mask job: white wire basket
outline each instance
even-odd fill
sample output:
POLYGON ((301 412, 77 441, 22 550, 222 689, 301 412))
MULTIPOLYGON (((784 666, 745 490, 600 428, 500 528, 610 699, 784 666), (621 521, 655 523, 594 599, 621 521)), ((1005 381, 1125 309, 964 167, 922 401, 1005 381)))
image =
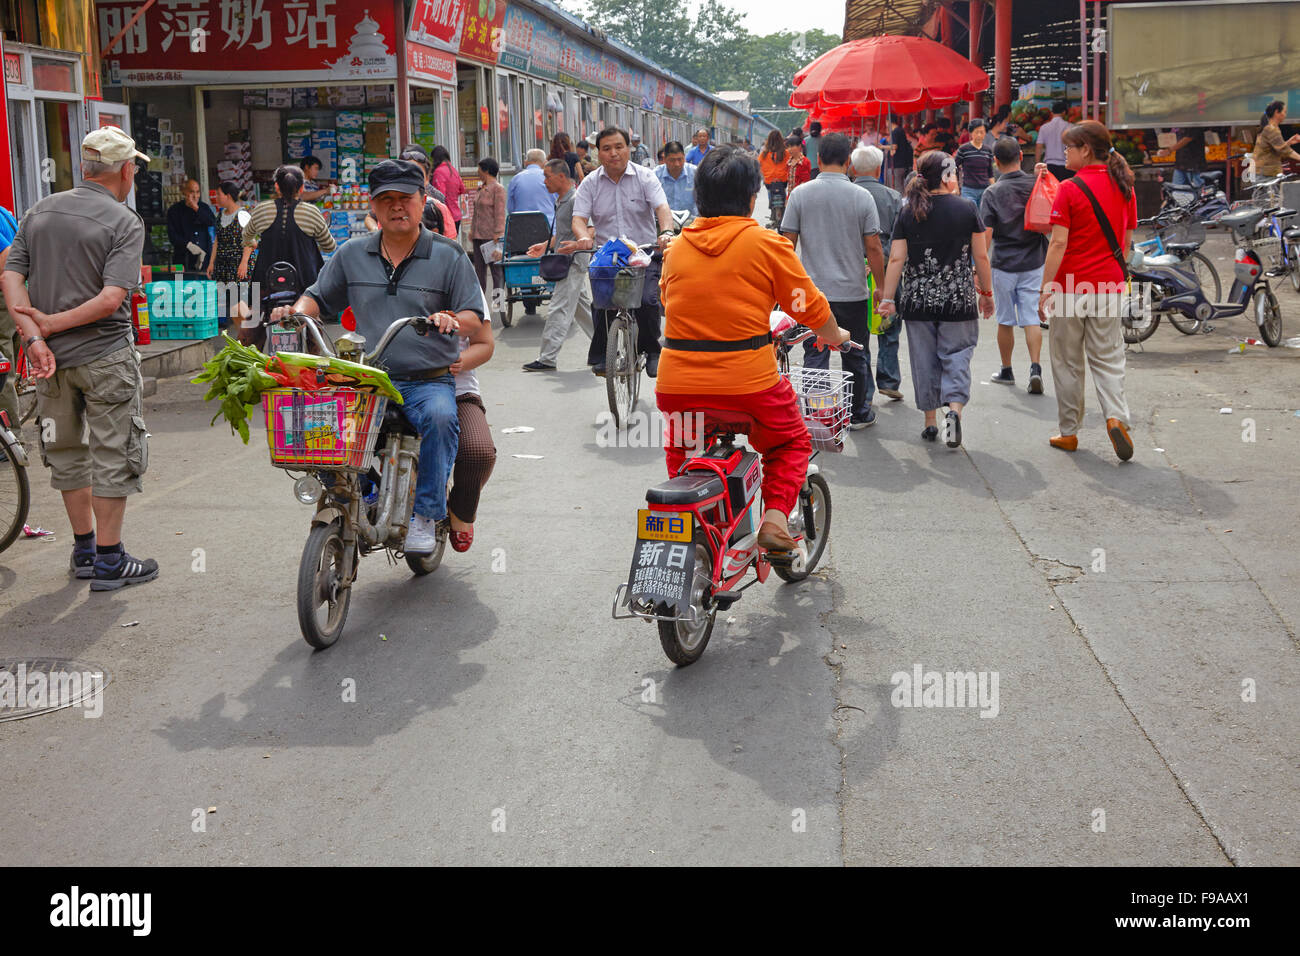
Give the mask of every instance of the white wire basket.
POLYGON ((840 370, 820 369, 798 366, 782 374, 790 383, 798 399, 801 413, 809 432, 813 448, 820 451, 839 452, 843 451, 844 437, 850 423, 851 407, 851 373, 840 370))

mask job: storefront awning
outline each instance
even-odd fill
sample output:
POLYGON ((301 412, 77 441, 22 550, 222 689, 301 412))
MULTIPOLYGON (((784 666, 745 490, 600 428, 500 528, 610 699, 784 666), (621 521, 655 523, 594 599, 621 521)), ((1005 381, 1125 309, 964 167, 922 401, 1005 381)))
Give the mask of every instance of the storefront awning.
POLYGON ((885 35, 917 35, 942 5, 941 0, 847 0, 845 23, 843 38, 845 42, 870 36, 885 35))

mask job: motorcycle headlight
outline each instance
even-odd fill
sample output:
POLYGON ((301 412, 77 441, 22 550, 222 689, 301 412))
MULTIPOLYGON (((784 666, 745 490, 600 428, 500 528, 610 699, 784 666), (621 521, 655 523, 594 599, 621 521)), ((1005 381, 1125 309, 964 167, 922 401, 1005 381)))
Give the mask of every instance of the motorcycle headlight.
POLYGON ((294 494, 298 501, 305 505, 315 504, 319 501, 324 491, 322 483, 313 475, 306 475, 294 481, 294 494))

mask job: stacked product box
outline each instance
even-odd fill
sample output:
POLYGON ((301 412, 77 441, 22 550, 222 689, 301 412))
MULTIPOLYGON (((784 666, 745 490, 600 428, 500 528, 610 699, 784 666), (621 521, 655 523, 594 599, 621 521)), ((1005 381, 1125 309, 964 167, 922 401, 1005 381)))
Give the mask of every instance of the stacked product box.
POLYGON ((342 182, 357 182, 363 174, 363 166, 364 126, 362 113, 358 111, 340 111, 335 115, 336 126, 337 160, 339 173, 337 178, 342 182))
POLYGON ((313 121, 309 118, 293 117, 286 120, 286 154, 293 159, 300 159, 308 155, 310 151, 313 121))
POLYGON ((231 132, 230 137, 242 137, 224 145, 222 158, 217 165, 218 181, 232 181, 246 194, 252 189, 253 183, 251 163, 251 145, 246 139, 246 131, 237 130, 231 132))
POLYGON ((321 160, 322 165, 319 177, 326 179, 337 179, 337 132, 331 128, 315 127, 311 135, 311 153, 321 160))
POLYGON ((434 113, 415 113, 411 116, 413 141, 424 149, 427 154, 431 154, 433 149, 437 144, 436 127, 435 123, 436 118, 434 113))

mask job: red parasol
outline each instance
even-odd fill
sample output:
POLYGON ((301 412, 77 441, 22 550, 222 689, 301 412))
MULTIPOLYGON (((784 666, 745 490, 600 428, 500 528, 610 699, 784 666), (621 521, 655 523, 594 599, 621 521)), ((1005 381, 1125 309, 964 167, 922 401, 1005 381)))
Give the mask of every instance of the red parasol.
POLYGON ((990 88, 988 75, 955 51, 927 38, 912 36, 875 36, 845 43, 817 58, 793 76, 795 89, 789 101, 792 107, 834 116, 853 115, 871 116, 886 112, 908 113, 945 106, 990 88))

